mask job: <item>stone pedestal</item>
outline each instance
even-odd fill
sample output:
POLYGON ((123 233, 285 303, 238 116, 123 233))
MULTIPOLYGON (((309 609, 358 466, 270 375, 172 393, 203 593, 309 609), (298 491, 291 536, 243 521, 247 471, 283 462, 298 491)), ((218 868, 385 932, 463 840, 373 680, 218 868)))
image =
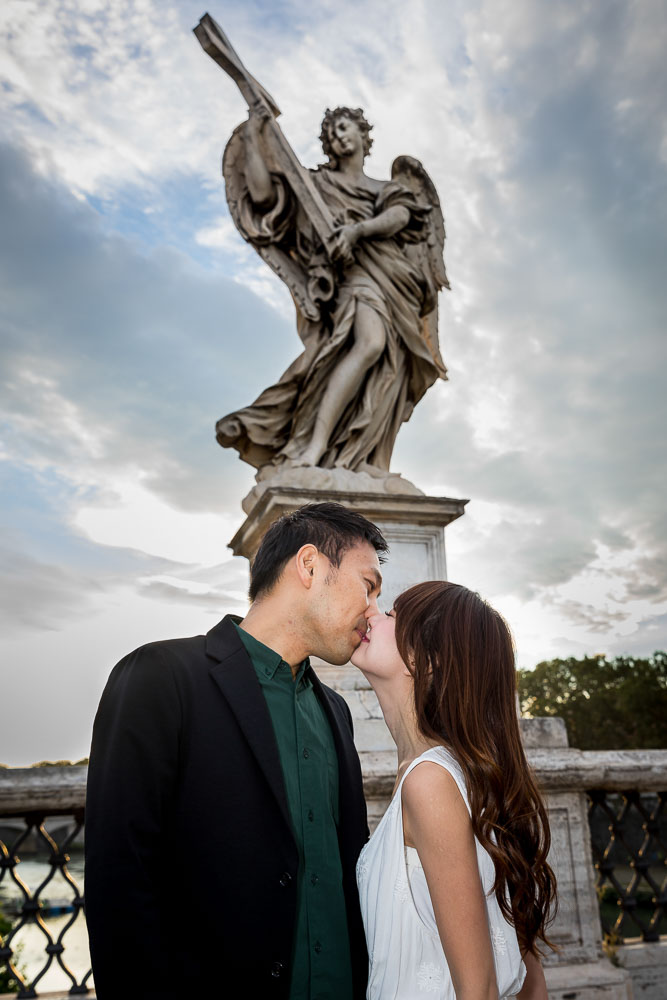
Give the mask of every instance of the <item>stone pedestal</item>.
POLYGON ((272 485, 265 488, 249 510, 247 518, 229 544, 235 555, 245 556, 251 563, 266 529, 279 517, 306 503, 333 501, 361 513, 380 527, 390 546, 389 557, 383 567, 382 603, 389 607, 398 593, 415 583, 430 579, 446 579, 445 527, 463 514, 467 500, 404 494, 391 494, 350 489, 328 490, 272 485))
MULTIPOLYGON (((445 527, 463 514, 467 500, 426 496, 398 476, 388 482, 396 488, 412 488, 413 493, 386 493, 369 476, 346 472, 343 480, 339 469, 334 477, 326 470, 308 470, 309 476, 319 483, 317 489, 304 486, 287 486, 273 481, 254 488, 243 503, 248 516, 230 543, 234 554, 244 556, 251 562, 266 530, 279 517, 306 503, 333 501, 359 512, 379 526, 390 546, 387 561, 382 565, 383 581, 381 607, 390 608, 396 596, 411 585, 430 579, 446 579, 445 527), (346 488, 329 488, 337 482, 346 488), (365 489, 354 488, 357 482, 365 489)), ((361 673, 350 665, 332 666, 316 657, 310 658, 322 682, 342 693, 350 706, 355 724, 355 741, 359 752, 393 752, 394 747, 374 693, 361 673)), ((304 477, 306 470, 297 470, 304 477)))

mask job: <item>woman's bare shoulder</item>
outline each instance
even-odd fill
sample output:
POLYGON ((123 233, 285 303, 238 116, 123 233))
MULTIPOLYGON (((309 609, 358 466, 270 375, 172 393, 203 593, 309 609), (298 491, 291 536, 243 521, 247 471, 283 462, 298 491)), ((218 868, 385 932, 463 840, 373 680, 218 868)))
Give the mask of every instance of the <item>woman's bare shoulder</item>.
POLYGON ((428 801, 434 796, 443 796, 447 799, 461 799, 461 794, 455 778, 449 770, 437 762, 426 759, 418 763, 409 773, 403 781, 402 790, 403 803, 408 802, 415 805, 423 800, 428 801))
POLYGON ((431 842, 440 843, 443 837, 448 840, 456 840, 467 834, 471 826, 468 809, 455 778, 446 768, 433 761, 426 760, 419 763, 406 777, 402 786, 403 823, 405 843, 418 848, 431 842))

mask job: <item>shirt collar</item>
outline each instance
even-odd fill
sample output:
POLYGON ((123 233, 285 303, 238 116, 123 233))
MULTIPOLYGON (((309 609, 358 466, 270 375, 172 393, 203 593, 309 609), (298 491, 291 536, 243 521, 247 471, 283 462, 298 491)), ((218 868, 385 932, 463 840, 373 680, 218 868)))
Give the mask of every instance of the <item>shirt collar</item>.
MULTIPOLYGON (((267 678, 274 679, 277 672, 281 665, 285 665, 290 674, 290 682, 292 677, 291 669, 278 653, 260 641, 239 626, 239 622, 233 621, 238 633, 257 673, 267 678)), ((308 657, 300 664, 293 682, 297 684, 304 678, 310 668, 310 661, 308 657)))

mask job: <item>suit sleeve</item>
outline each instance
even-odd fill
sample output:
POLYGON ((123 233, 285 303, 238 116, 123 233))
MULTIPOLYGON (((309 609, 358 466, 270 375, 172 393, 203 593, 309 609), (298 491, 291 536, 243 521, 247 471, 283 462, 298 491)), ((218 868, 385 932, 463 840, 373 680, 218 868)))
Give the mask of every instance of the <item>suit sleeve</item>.
POLYGON ((168 997, 169 929, 163 925, 165 909, 160 904, 160 893, 168 878, 169 863, 164 851, 178 770, 182 708, 168 653, 161 643, 137 649, 118 663, 106 684, 94 725, 88 777, 85 836, 86 850, 85 896, 94 980, 99 1000, 114 1000, 137 993, 147 998, 168 997))

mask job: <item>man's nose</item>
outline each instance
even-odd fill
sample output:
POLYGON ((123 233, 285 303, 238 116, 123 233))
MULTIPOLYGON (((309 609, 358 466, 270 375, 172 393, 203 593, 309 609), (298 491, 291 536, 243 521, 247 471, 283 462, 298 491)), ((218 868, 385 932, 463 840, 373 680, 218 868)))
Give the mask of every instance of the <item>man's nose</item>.
POLYGON ((378 597, 377 595, 371 595, 368 600, 368 605, 365 616, 367 620, 379 614, 378 597))

